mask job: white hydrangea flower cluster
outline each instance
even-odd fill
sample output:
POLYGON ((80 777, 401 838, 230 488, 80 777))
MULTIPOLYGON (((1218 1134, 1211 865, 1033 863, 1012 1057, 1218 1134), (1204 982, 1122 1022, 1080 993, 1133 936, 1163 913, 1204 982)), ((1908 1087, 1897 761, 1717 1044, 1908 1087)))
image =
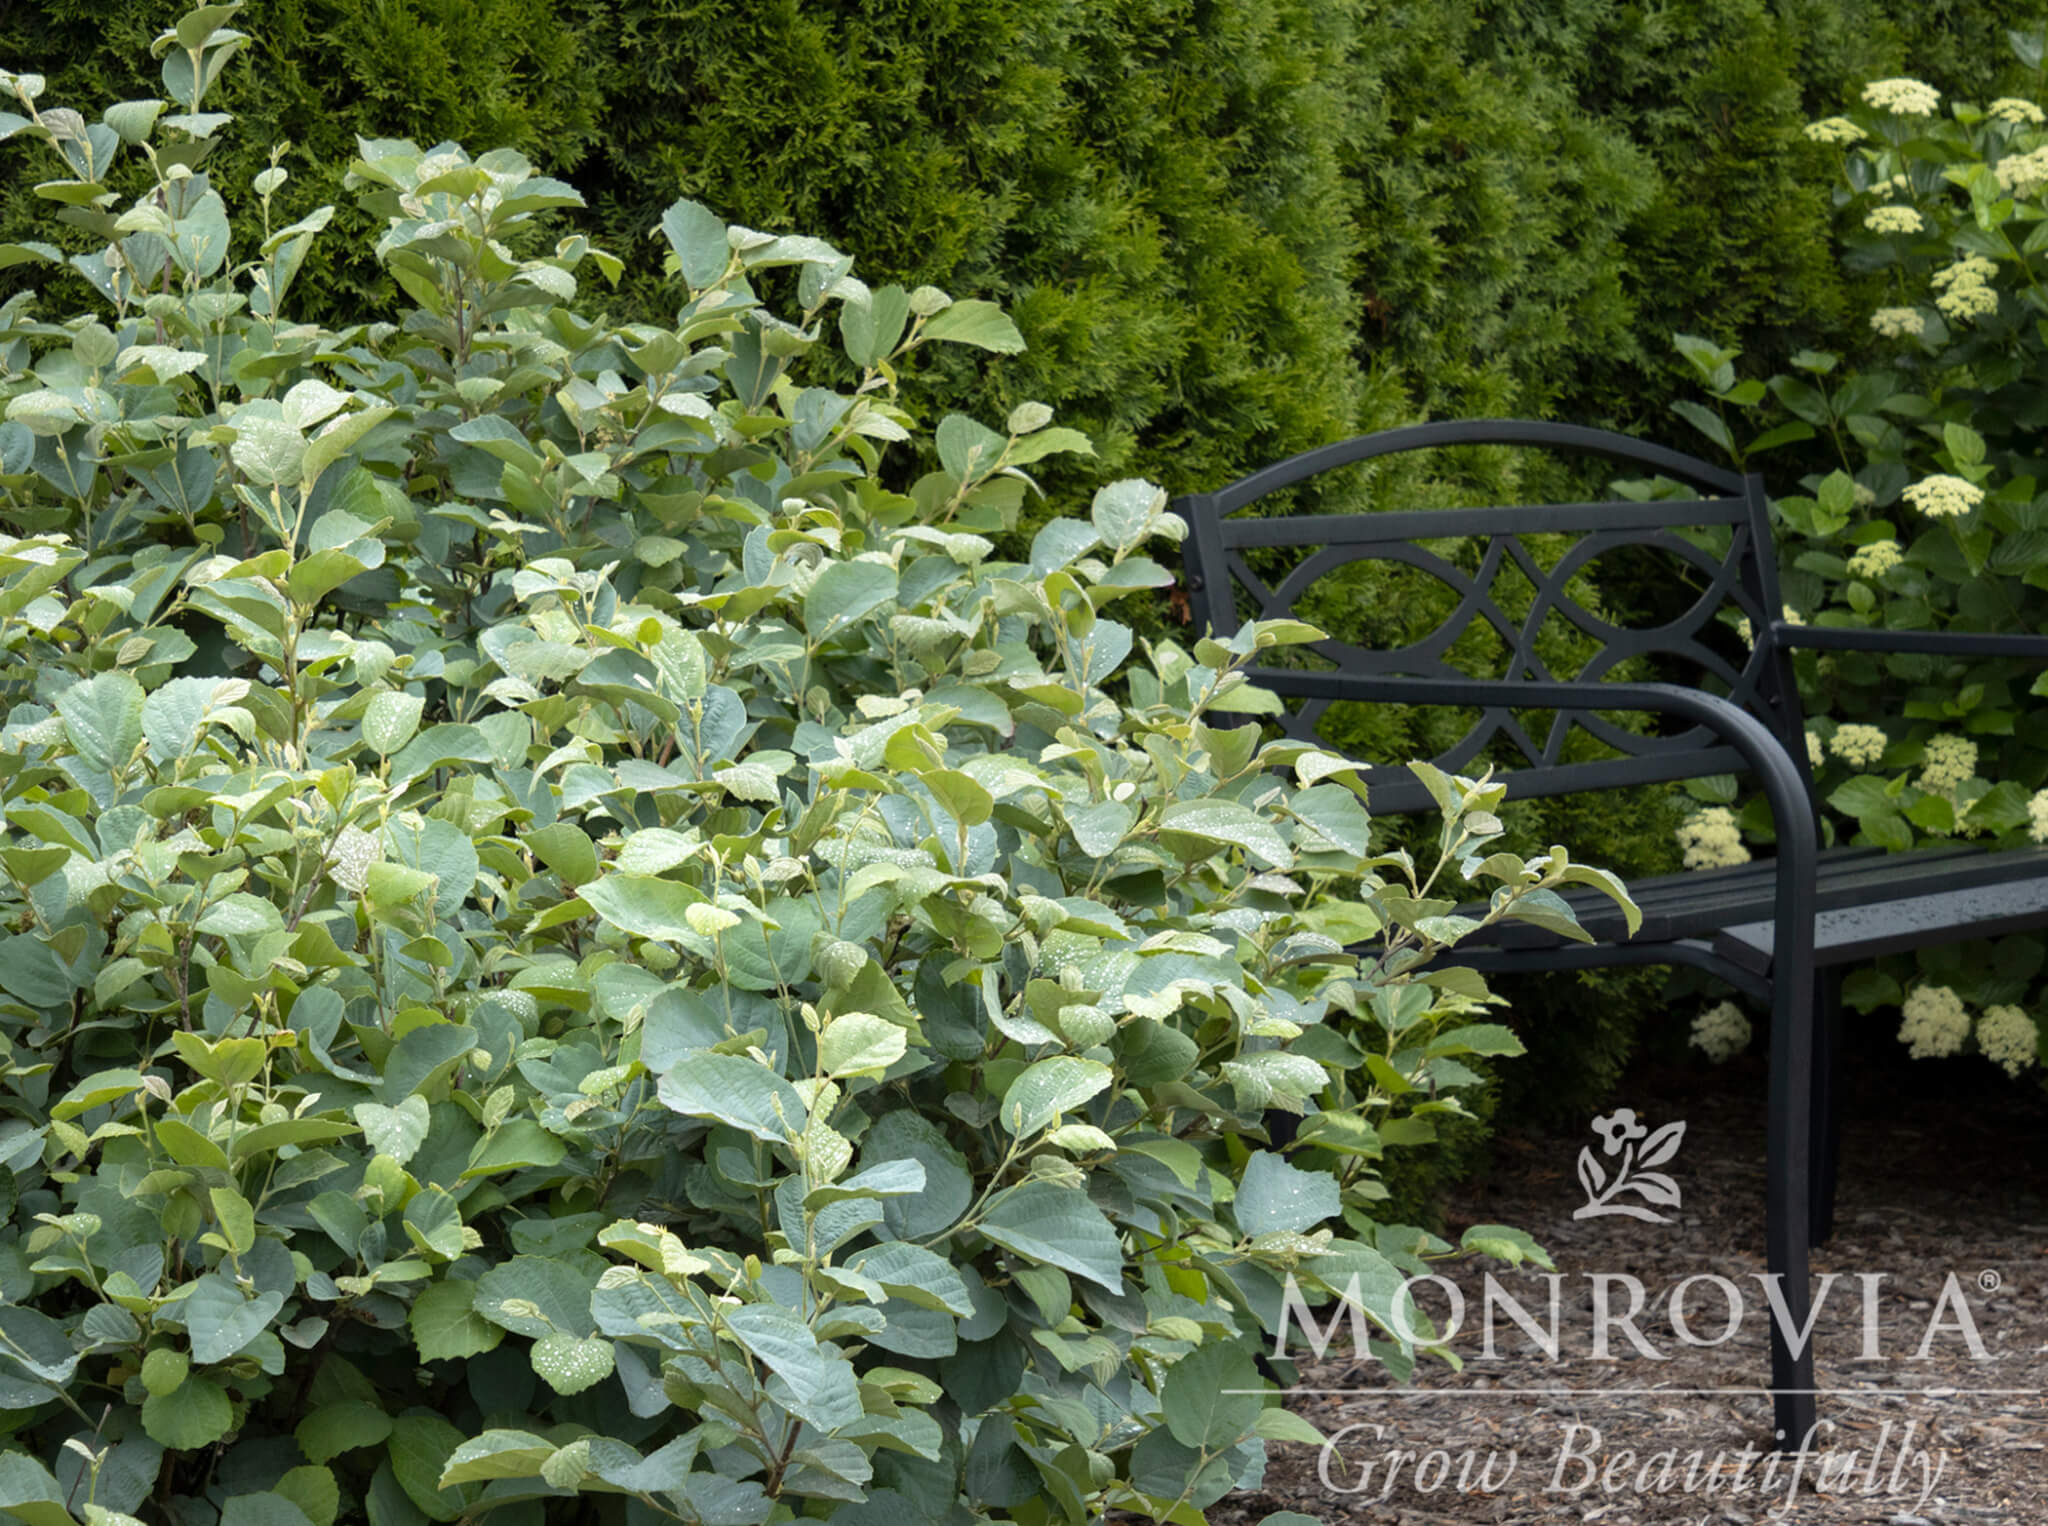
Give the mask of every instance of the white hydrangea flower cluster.
POLYGON ((383 859, 382 843, 378 836, 352 825, 342 828, 327 854, 326 869, 329 878, 342 889, 354 895, 362 895, 367 889, 367 868, 383 859))
POLYGON ((1889 307, 1876 310, 1870 316, 1870 326, 1882 338, 1921 337, 1925 334, 1926 320, 1918 310, 1908 307, 1889 307))
MULTIPOLYGON (((1735 623, 1735 630, 1745 645, 1754 645, 1754 627, 1746 615, 1738 618, 1735 623)), ((1784 624, 1796 626, 1805 624, 1804 618, 1790 605, 1782 605, 1779 617, 1784 624)))
POLYGON ((2011 1005, 1995 1005, 1986 1009, 1978 1020, 1976 1032, 1979 1049, 1987 1059, 2001 1066, 2015 1079, 2037 1060, 2039 1036, 2037 1025, 2022 1009, 2011 1005))
POLYGON ((1923 985, 1914 989, 1905 999, 1899 1039, 1908 1045, 1911 1058, 1946 1057, 1958 1053, 1971 1032, 1970 1018, 1961 998, 1951 988, 1923 985))
POLYGON ((1901 172, 1875 184, 1870 188, 1872 194, 1888 201, 1912 191, 1912 182, 1909 174, 1901 172))
POLYGON ((1830 740, 1830 748, 1837 757, 1857 768, 1868 768, 1878 763, 1888 745, 1888 737, 1880 727, 1859 723, 1850 723, 1838 727, 1830 740))
POLYGON ((1932 793, 1951 795, 1963 783, 1975 775, 1979 752, 1978 745, 1969 739, 1951 734, 1941 734, 1930 738, 1925 745, 1923 768, 1919 781, 1920 787, 1932 793))
POLYGON ((1848 570, 1852 576, 1872 580, 1878 579, 1901 564, 1903 560, 1903 551, 1899 542, 1892 539, 1884 539, 1869 543, 1857 549, 1848 560, 1848 570))
POLYGON ((1873 489, 1860 481, 1853 484, 1853 494, 1854 502, 1857 507, 1870 507, 1876 503, 1876 495, 1873 489))
POLYGON ((1874 208, 1865 216, 1864 225, 1869 231, 1883 235, 1894 235, 1918 233, 1924 230, 1925 224, 1920 214, 1911 207, 1886 205, 1874 208))
POLYGON ((1740 1053, 1750 1044, 1753 1027, 1736 1003, 1725 1001, 1699 1015, 1692 1026, 1691 1042, 1715 1063, 1722 1063, 1740 1053))
POLYGON ((1817 770, 1822 767, 1825 761, 1824 742, 1818 733, 1809 730, 1804 733, 1810 767, 1817 770))
POLYGON ((1981 256, 1970 255, 1945 267, 1932 276, 1932 284, 1938 293, 1935 302, 1941 313, 1952 321, 1964 321, 1995 313, 1998 305, 1997 292, 1988 284, 1997 271, 1993 262, 1981 256))
POLYGON ((2006 155, 1994 169, 2000 185, 2011 194, 2017 197, 2032 196, 2048 179, 2048 145, 2020 155, 2006 155))
POLYGON ((1984 497, 1982 489, 1962 478, 1945 474, 1937 474, 1907 487, 1902 494, 1908 502, 1931 518, 1960 517, 1980 505, 1984 497))
POLYGON ((1992 101, 1985 114, 1992 119, 2020 125, 2040 126, 2048 121, 2048 115, 2034 102, 2019 98, 2005 97, 1992 101))
POLYGON ((1868 136, 1865 130, 1852 120, 1837 116, 1810 123, 1803 130, 1809 140, 1825 144, 1846 145, 1859 141, 1868 136))
POLYGON ((1927 117, 1933 114, 1940 100, 1940 92, 1923 82, 1909 78, 1892 78, 1871 82, 1864 87, 1863 100, 1869 105, 1899 116, 1927 117))
POLYGON ((2031 838, 2038 843, 2048 843, 2048 788, 2037 791, 2030 799, 2028 809, 2031 838))
POLYGON ((1697 870, 1737 866, 1751 861, 1751 854, 1742 841, 1740 831, 1733 813, 1725 807, 1709 807, 1695 813, 1679 826, 1675 835, 1683 851, 1684 868, 1697 870))

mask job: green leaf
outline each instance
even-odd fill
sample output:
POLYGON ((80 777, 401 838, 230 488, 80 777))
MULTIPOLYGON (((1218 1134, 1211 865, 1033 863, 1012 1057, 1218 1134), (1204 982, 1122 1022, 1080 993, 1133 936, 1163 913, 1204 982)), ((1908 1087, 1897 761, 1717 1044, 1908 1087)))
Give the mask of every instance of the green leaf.
POLYGON ((531 1118, 516 1118, 508 1121, 475 1147, 468 1166, 462 1174, 463 1181, 511 1170, 559 1165, 567 1152, 564 1143, 531 1118))
POLYGON ((148 1353, 142 1365, 141 1376, 145 1390, 152 1396, 166 1396, 176 1392, 188 1377, 190 1364, 187 1354, 167 1348, 158 1348, 148 1353))
POLYGON ((1538 1243, 1525 1231, 1502 1225, 1475 1225, 1468 1228, 1461 1237, 1460 1248, 1466 1251, 1489 1255, 1514 1267, 1529 1261, 1546 1270, 1554 1268, 1551 1259, 1538 1243))
POLYGON ((1844 782, 1828 795, 1828 804, 1845 815, 1859 818, 1870 815, 1897 811, 1897 798, 1886 780, 1871 775, 1858 775, 1844 782))
POLYGON ((538 1340, 531 1350, 531 1363, 535 1372, 558 1394, 571 1395, 582 1392, 609 1377, 614 1369, 613 1343, 599 1337, 579 1337, 555 1332, 538 1340))
POLYGON ((232 1188, 216 1187, 209 1190, 209 1196, 224 1237, 235 1254, 240 1255, 250 1250, 255 1242, 255 1210, 240 1193, 232 1188))
POLYGON ((597 852, 588 835, 571 823, 559 822, 551 826, 526 834, 524 841, 529 850, 569 886, 581 887, 596 877, 599 866, 597 852))
POLYGON ((401 1165, 406 1164, 426 1139, 431 1122, 429 1106, 424 1097, 414 1095, 407 1097, 393 1108, 376 1103, 359 1103, 351 1110, 374 1153, 388 1156, 401 1165))
POLYGON ((786 1384, 792 1396, 791 1410, 822 1431, 832 1431, 856 1422, 864 1411, 851 1362, 824 1350, 808 1325, 789 1311, 771 1304, 753 1304, 727 1310, 720 1321, 724 1329, 786 1384))
POLYGON ((464 1439, 462 1432, 442 1416, 424 1411, 411 1411, 395 1418, 388 1442, 388 1454, 396 1480, 407 1498, 430 1520, 453 1521, 463 1515, 464 1501, 454 1488, 441 1488, 440 1479, 445 1467, 464 1439))
POLYGON ((392 1419, 380 1406, 361 1400, 343 1400, 316 1408, 299 1423, 294 1434, 301 1450, 310 1461, 320 1465, 345 1452, 382 1444, 391 1433, 392 1419))
POLYGON ((109 106, 102 112, 102 121, 116 133, 123 143, 133 147, 147 139, 157 117, 168 103, 158 100, 137 100, 117 103, 109 106))
POLYGON ((443 1489, 500 1479, 538 1478, 543 1464, 558 1450, 556 1444, 528 1432, 495 1428, 461 1444, 449 1456, 438 1482, 443 1489))
POLYGON ((383 690, 372 696, 361 723, 362 736, 366 744, 380 757, 388 757, 403 747, 415 734, 424 709, 424 699, 401 691, 383 690))
POLYGON ((191 1377, 174 1393, 146 1398, 141 1410, 142 1426, 151 1439, 172 1451, 196 1451, 211 1446, 227 1433, 233 1419, 233 1409, 225 1390, 207 1378, 191 1377))
POLYGON ((502 1329, 474 1312, 475 1283, 451 1279, 430 1284, 415 1300, 409 1318, 417 1351, 423 1360, 458 1360, 479 1355, 496 1347, 504 1337, 502 1329))
POLYGON ((189 1294, 167 1311, 185 1322, 195 1363, 210 1365, 228 1360, 261 1335, 284 1304, 283 1292, 273 1289, 247 1297, 232 1278, 218 1271, 199 1278, 189 1294))
POLYGON ((1248 1351, 1233 1342, 1219 1341, 1199 1347, 1170 1368, 1161 1395, 1163 1414, 1172 1437, 1189 1447, 1218 1452, 1234 1445, 1253 1428, 1270 1386, 1261 1379, 1248 1351))
POLYGON ((1302 1232, 1342 1212, 1342 1199, 1336 1178, 1325 1172, 1302 1170, 1272 1152, 1254 1151, 1246 1163, 1233 1205, 1240 1230, 1249 1237, 1279 1231, 1302 1232))
POLYGON ((864 1013, 847 1013, 830 1021, 819 1041, 819 1064, 825 1075, 842 1079, 864 1074, 879 1076, 907 1053, 907 1034, 900 1026, 880 1017, 864 1013))
POLYGON ((927 321, 922 332, 924 338, 964 344, 1000 354, 1017 354, 1025 348, 1023 339, 1015 324, 995 303, 976 298, 955 302, 927 321))
POLYGON ((301 1466, 287 1470, 273 1486, 273 1492, 291 1502, 315 1526, 332 1526, 339 1511, 340 1498, 338 1486, 331 1470, 323 1466, 301 1466))
POLYGON ((988 1239, 1037 1263, 1059 1267, 1116 1293, 1122 1291, 1123 1248, 1113 1228, 1083 1190, 1044 1181, 1029 1182, 998 1197, 979 1224, 980 1232, 988 1239))
POLYGON ((402 789, 420 777, 437 769, 463 764, 491 764, 494 760, 494 752, 487 736, 475 726, 451 724, 435 725, 402 748, 390 761, 390 782, 393 789, 402 789))
POLYGON ((605 921, 634 936, 673 942, 692 942, 697 936, 687 921, 688 908, 704 901, 702 894, 674 881, 653 876, 614 873, 578 886, 578 896, 605 921))
POLYGON ((900 1242, 889 1242, 874 1248, 855 1252, 848 1263, 852 1270, 882 1285, 892 1296, 918 1307, 968 1318, 974 1313, 975 1305, 962 1276, 949 1260, 923 1247, 900 1242))
POLYGON ((124 672, 109 672, 71 686, 57 697, 56 708, 70 742, 81 757, 101 772, 113 773, 122 770, 143 744, 145 693, 134 677, 124 672))
POLYGON ((874 367, 887 358, 901 340, 909 315, 908 295, 900 286, 890 285, 872 291, 866 303, 850 302, 843 305, 840 312, 840 330, 848 358, 862 368, 874 367))
POLYGON ((558 1331, 581 1336, 596 1328, 589 1309, 595 1274, 587 1277, 563 1260, 520 1254, 494 1267, 477 1282, 474 1307, 481 1316, 509 1330, 536 1339, 558 1331))
POLYGON ((1517 1056, 1526 1052, 1524 1042, 1511 1030, 1498 1024, 1469 1024, 1439 1035, 1428 1046, 1430 1054, 1477 1054, 1491 1056, 1517 1056))
POLYGON ((1137 1086, 1158 1086, 1179 1080, 1193 1068, 1200 1052, 1195 1041, 1172 1026, 1149 1019, 1141 1019, 1124 1025, 1118 1037, 1118 1061, 1128 1080, 1137 1086))
POLYGON ((67 1121, 91 1109, 134 1095, 142 1090, 143 1082, 140 1073, 130 1068, 98 1072, 76 1083, 50 1110, 50 1116, 57 1121, 67 1121))
POLYGON ((296 1502, 277 1492, 263 1491, 230 1497, 223 1505, 219 1519, 219 1526, 314 1526, 296 1502))
POLYGON ((143 703, 142 724, 152 757, 163 763, 187 754, 200 737, 209 714, 216 713, 215 701, 228 682, 219 678, 174 678, 151 691, 143 703))
POLYGON ((239 419, 234 426, 236 437, 229 450, 233 462, 254 485, 260 488, 297 487, 306 453, 306 442, 300 430, 279 419, 252 417, 239 419))
POLYGON ((993 470, 1005 447, 1005 438, 968 417, 957 413, 944 416, 934 434, 941 463, 947 472, 963 483, 973 482, 985 477, 993 470))
POLYGON ((392 406, 376 406, 342 416, 328 424, 305 449, 299 468, 304 492, 310 496, 313 485, 324 472, 339 460, 371 431, 396 411, 392 406))
POLYGON ((1062 805, 1061 810, 1080 850, 1090 858, 1105 858, 1120 845, 1137 821, 1137 811, 1128 804, 1112 801, 1105 801, 1091 805, 1062 805))
POLYGON ((884 564, 868 562, 834 562, 827 566, 805 595, 803 611, 805 626, 814 641, 836 632, 896 598, 898 585, 896 570, 884 564))
POLYGON ((683 279, 691 289, 706 289, 719 281, 731 256, 726 224, 699 203, 685 199, 673 203, 661 217, 660 228, 679 260, 683 279))
POLYGON ((242 8, 241 0, 229 0, 225 3, 197 6, 179 18, 174 30, 177 46, 189 53, 199 51, 211 41, 215 32, 233 18, 242 8))
POLYGON ((1119 550, 1126 550, 1140 543, 1166 505, 1165 491, 1143 479, 1124 479, 1106 485, 1097 491, 1091 504, 1091 520, 1105 543, 1119 550))
POLYGON ((930 769, 919 774, 918 778, 932 794, 937 803, 959 824, 972 827, 987 822, 993 814, 994 797, 969 774, 952 769, 930 769))
POLYGON ((1073 1056, 1059 1056, 1039 1061, 1020 1072, 1004 1094, 999 1115, 1004 1126, 1013 1136, 1024 1139, 1054 1125, 1064 1114, 1075 1109, 1110 1086, 1114 1077, 1109 1067, 1098 1062, 1073 1056))
POLYGON ((1688 400, 1679 400, 1671 404, 1672 410, 1690 423, 1723 451, 1731 456, 1735 454, 1735 446, 1727 425, 1720 416, 1698 403, 1688 400))
POLYGON ((417 1248, 448 1262, 459 1258, 464 1252, 463 1224, 461 1214, 454 1198, 440 1188, 428 1186, 413 1196, 404 1209, 402 1223, 405 1234, 417 1248))
POLYGON ((436 877, 428 872, 409 866, 387 861, 380 861, 366 865, 364 899, 372 907, 389 908, 402 906, 436 888, 436 877))
POLYGON ((756 1061, 738 1056, 706 1053, 689 1057, 660 1078, 657 1089, 660 1101, 674 1113, 720 1123, 773 1143, 787 1143, 803 1130, 809 1114, 801 1096, 789 1082, 756 1061))
POLYGON ((29 1526, 76 1526, 64 1503, 67 1492, 39 1461, 17 1446, 0 1451, 0 1512, 29 1526))
POLYGON ((1292 865, 1292 851, 1272 820, 1242 805, 1214 799, 1181 801, 1169 806, 1160 818, 1160 840, 1190 859, 1205 858, 1230 848, 1241 847, 1269 868, 1284 869, 1292 865))

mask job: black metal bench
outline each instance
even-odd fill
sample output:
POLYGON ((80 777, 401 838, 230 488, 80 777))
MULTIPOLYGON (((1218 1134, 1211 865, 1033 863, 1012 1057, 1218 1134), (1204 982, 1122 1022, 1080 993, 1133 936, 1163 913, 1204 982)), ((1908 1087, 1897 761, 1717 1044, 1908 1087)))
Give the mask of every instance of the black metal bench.
MULTIPOLYGON (((1769 1270, 1781 1274, 1793 1329, 1805 1327, 1810 1300, 1808 1250, 1831 1230, 1836 1150, 1834 1075, 1841 1036, 1836 971, 1882 953, 2048 925, 2048 850, 1987 853, 1961 845, 1903 855, 1820 847, 1816 805, 1790 651, 1799 648, 2048 659, 2048 636, 1829 629, 1783 621, 1763 482, 1652 444, 1605 431, 1517 420, 1430 424, 1358 438, 1293 457, 1212 493, 1182 497, 1174 507, 1187 521, 1185 580, 1194 625, 1228 637, 1247 620, 1291 616, 1309 587, 1352 561, 1402 562, 1442 581, 1459 597, 1456 610, 1429 636, 1392 651, 1332 639, 1309 647, 1328 668, 1257 667, 1251 677, 1292 706, 1279 723, 1290 734, 1314 740, 1323 711, 1338 701, 1477 708, 1478 720, 1435 764, 1466 771, 1504 742, 1523 765, 1503 775, 1510 798, 1548 796, 1748 772, 1761 783, 1779 846, 1769 861, 1643 880, 1630 887, 1644 918, 1632 939, 1611 902, 1593 891, 1568 896, 1595 942, 1583 945, 1516 923, 1458 957, 1487 970, 1552 970, 1628 964, 1689 965, 1721 978, 1771 1011, 1766 1245, 1769 1270), (1700 498, 1352 514, 1236 515, 1263 498, 1326 472, 1402 452, 1470 444, 1532 446, 1600 456, 1686 484, 1700 498), (1618 627, 1580 605, 1567 586, 1597 558, 1629 546, 1672 557, 1696 595, 1680 615, 1649 630, 1618 627), (1538 631, 1551 619, 1567 620, 1597 651, 1577 674, 1554 675, 1538 652, 1538 631), (1472 675, 1447 659, 1476 621, 1492 628, 1504 653, 1498 674, 1472 675), (1718 691, 1606 677, 1631 659, 1668 660, 1697 670, 1718 691), (1512 566, 1533 585, 1527 615, 1512 617, 1495 596, 1494 579, 1512 566), (1730 656, 1716 616, 1737 608, 1754 633, 1747 656, 1730 656), (1419 543, 1448 538, 1484 543, 1475 570, 1419 543), (1577 537, 1547 570, 1521 537, 1537 534, 1577 537), (1565 743, 1576 726, 1606 744, 1603 759, 1569 760, 1565 743), (1684 729, 1641 729, 1602 715, 1657 715, 1684 729), (1720 555, 1678 532, 1690 527, 1726 539, 1720 555), (1515 712, 1550 713, 1548 728, 1525 728, 1515 712), (1288 570, 1259 569, 1292 554, 1303 558, 1288 570)), ((1816 1409, 1810 1344, 1794 1354, 1773 1325, 1772 1387, 1782 1444, 1796 1448, 1811 1429, 1816 1409)), ((1405 768, 1375 767, 1369 781, 1375 814, 1430 810, 1429 795, 1405 768)))

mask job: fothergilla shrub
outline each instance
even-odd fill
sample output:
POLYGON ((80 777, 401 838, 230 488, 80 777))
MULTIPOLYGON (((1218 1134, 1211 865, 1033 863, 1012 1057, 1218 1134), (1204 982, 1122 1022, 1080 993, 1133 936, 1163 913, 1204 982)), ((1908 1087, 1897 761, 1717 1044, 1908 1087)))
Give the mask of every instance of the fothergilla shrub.
POLYGON ((29 1522, 658 1521, 1071 1519, 1124 1509, 1183 1520, 1261 1473, 1266 1440, 1313 1438, 1254 1365, 1284 1313, 1355 1298, 1401 1371, 1436 1339, 1405 1303, 1402 1278, 1456 1249, 1543 1259, 1523 1235, 1489 1226, 1458 1248, 1373 1217, 1384 1151, 1422 1147, 1474 1075, 1460 1056, 1516 1052, 1478 978, 1436 957, 1485 920, 1565 917, 1555 886, 1613 882, 1567 857, 1499 852, 1498 785, 1427 775, 1444 809, 1437 864, 1375 851, 1364 776, 1342 757, 1262 739, 1246 659, 1314 632, 1270 621, 1225 644, 1137 646, 1115 601, 1169 581, 1151 552, 1182 532, 1155 487, 1126 480, 1038 532, 1026 563, 996 557, 1042 458, 1088 445, 1029 404, 999 427, 905 412, 895 383, 933 345, 1013 351, 1017 331, 993 304, 863 284, 824 242, 730 227, 689 201, 662 219, 674 323, 613 324, 601 304, 618 258, 544 226, 578 196, 510 154, 366 141, 351 169, 410 310, 334 330, 293 321, 290 280, 329 212, 285 220, 283 158, 246 190, 208 180, 222 69, 243 44, 228 4, 195 10, 161 41, 165 102, 121 102, 91 122, 18 74, 0 131, 43 160, 58 228, 6 258, 69 264, 104 298, 91 314, 0 313, 0 676, 8 702, 1 738, 0 1509, 29 1522), (834 346, 859 378, 846 392, 803 384, 805 357, 834 346), (906 479, 893 466, 922 441, 942 466, 906 479))

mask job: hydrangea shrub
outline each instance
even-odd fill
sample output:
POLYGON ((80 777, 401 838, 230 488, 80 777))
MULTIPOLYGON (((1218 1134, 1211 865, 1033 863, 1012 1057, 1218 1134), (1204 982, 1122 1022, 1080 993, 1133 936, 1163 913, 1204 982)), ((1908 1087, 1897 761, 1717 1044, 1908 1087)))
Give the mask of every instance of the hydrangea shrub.
MULTIPOLYGON (((1818 625, 1902 630, 2041 631, 2048 628, 2048 497, 2037 446, 2048 366, 2048 115, 2034 99, 2004 96, 1983 107, 1951 101, 1917 78, 1874 80, 1844 113, 1812 123, 1805 132, 1837 157, 1846 267, 1881 278, 1886 294, 1869 315, 1870 349, 1857 365, 1833 354, 1803 353, 1788 374, 1738 380, 1734 352, 1688 336, 1678 346, 1713 402, 1680 405, 1686 418, 1739 461, 1800 442, 1829 461, 1775 503, 1790 611, 1818 625)), ((1902 851, 1960 837, 2009 846, 2048 842, 2048 681, 2028 662, 1843 652, 1798 656, 1802 691, 1814 729, 1807 738, 1831 832, 1841 840, 1902 851)), ((1917 1057, 1974 1049, 2017 1076, 2048 1056, 2029 1010, 2041 1006, 2044 940, 2025 934, 1982 948, 1938 948, 1851 975, 1845 993, 1862 1009, 1903 1004, 1901 1038, 1917 1057)), ((1737 862, 1749 855, 1736 829, 1761 838, 1768 824, 1755 801, 1736 814, 1733 780, 1698 791, 1711 804, 1689 823, 1688 865, 1737 862)), ((2039 71, 2043 43, 2038 33, 2012 36, 2022 64, 2039 71)))
POLYGON ((1481 980, 1441 955, 1503 916, 1574 932, 1560 886, 1621 887, 1558 848, 1526 859, 1501 847, 1500 785, 1427 773, 1443 818, 1425 861, 1382 848, 1353 762, 1260 734, 1252 655, 1317 633, 1268 621, 1224 642, 1138 643, 1116 605, 1170 579, 1158 560, 1184 531, 1152 484, 1124 479, 1038 531, 1022 561, 997 555, 1043 460, 1090 445, 1031 402, 999 422, 913 416, 896 386, 933 349, 1008 355, 1020 336, 995 304, 864 282, 828 243, 749 230, 678 201, 658 227, 674 319, 616 323, 601 306, 622 259, 546 226, 578 193, 509 152, 366 140, 348 170, 408 308, 334 329, 293 318, 292 279, 331 215, 274 216, 282 157, 246 189, 210 178, 224 68, 248 45, 229 4, 197 8, 158 41, 167 100, 122 101, 91 120, 16 74, 0 133, 40 160, 59 227, 4 258, 76 272, 100 294, 92 312, 43 314, 26 293, 0 307, 0 871, 0 1429, 0 1509, 35 1526, 458 1521, 1088 1520, 1115 1509, 1183 1523, 1261 1474, 1267 1442, 1315 1439, 1258 1366, 1287 1300, 1356 1302, 1396 1372, 1440 1348, 1402 1283, 1453 1253, 1547 1262, 1525 1234, 1485 1225, 1456 1245, 1378 1217, 1381 1164, 1459 1114, 1473 1058, 1518 1052, 1481 980))

